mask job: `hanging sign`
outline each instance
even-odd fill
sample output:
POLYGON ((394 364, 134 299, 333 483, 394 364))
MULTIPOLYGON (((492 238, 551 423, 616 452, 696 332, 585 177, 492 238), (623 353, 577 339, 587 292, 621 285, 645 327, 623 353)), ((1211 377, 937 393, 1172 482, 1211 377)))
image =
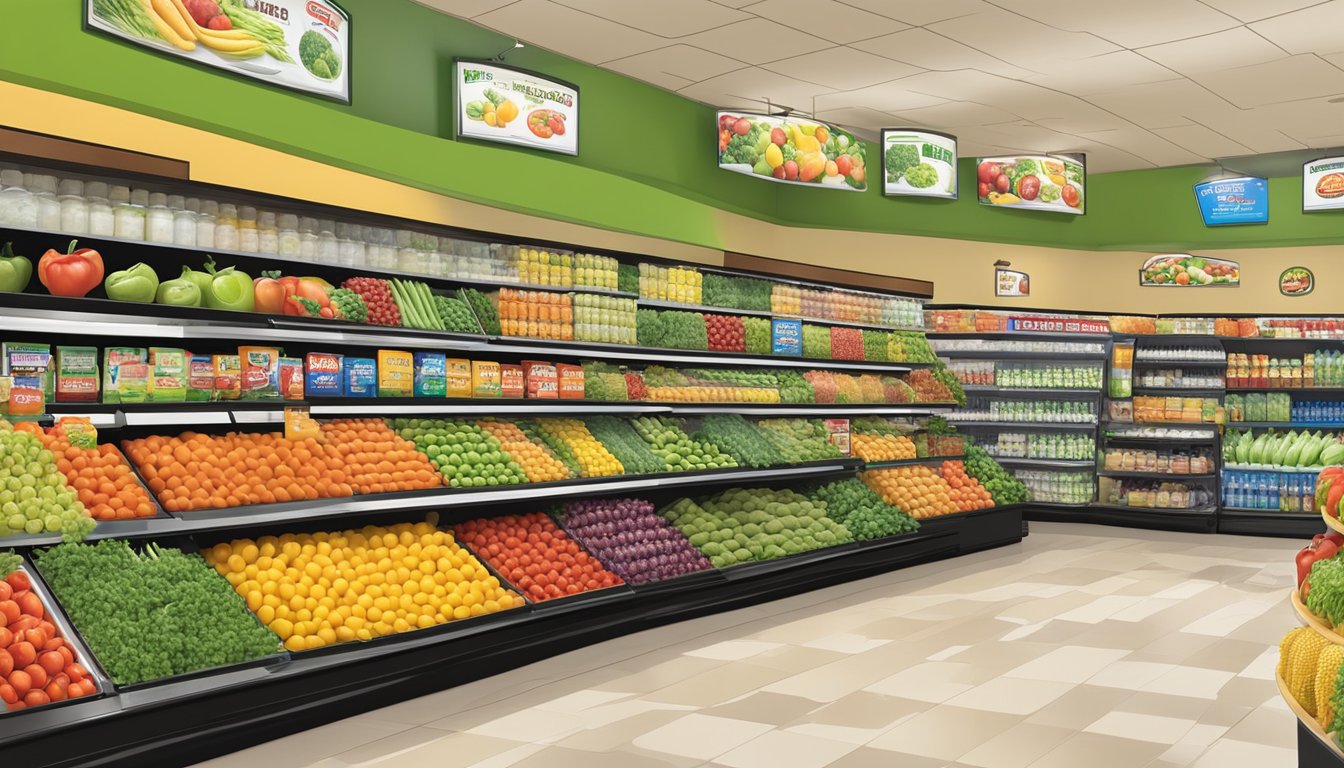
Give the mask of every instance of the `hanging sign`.
POLYGON ((1180 287, 1237 286, 1240 282, 1239 264, 1235 261, 1179 254, 1153 256, 1146 260, 1140 271, 1140 285, 1146 287, 1180 287))
POLYGON ((1307 212, 1344 208, 1344 157, 1329 157, 1306 162, 1303 167, 1303 210, 1307 212))
POLYGON ((785 183, 831 189, 854 191, 866 191, 866 160, 864 145, 849 132, 815 121, 748 113, 719 111, 717 115, 718 165, 722 169, 785 183))
POLYGON ((977 191, 979 202, 984 205, 1082 215, 1085 211, 1086 160, 1083 154, 1005 156, 982 158, 977 161, 977 191))
POLYGON ((1268 223, 1268 185, 1266 179, 1255 177, 1241 177, 1208 181, 1195 185, 1194 190, 1204 224, 1209 227, 1226 225, 1268 223))
POLYGON ((522 70, 508 68, 494 63, 458 59, 455 66, 456 136, 515 145, 572 155, 578 155, 579 90, 577 86, 522 70))
POLYGON ((1286 296, 1304 296, 1310 294, 1314 289, 1314 275, 1310 269, 1301 266, 1284 269, 1279 278, 1279 291, 1286 296))
POLYGON ((995 273, 995 296, 1000 297, 1025 297, 1030 295, 1029 277, 1027 273, 1008 269, 996 268, 995 273))
POLYGON ((881 135, 883 178, 883 194, 890 196, 924 196, 957 199, 957 137, 936 132, 907 129, 883 129, 881 135))
POLYGON ((286 88, 317 94, 350 103, 350 16, 330 0, 134 0, 85 0, 85 26, 158 52, 286 88))

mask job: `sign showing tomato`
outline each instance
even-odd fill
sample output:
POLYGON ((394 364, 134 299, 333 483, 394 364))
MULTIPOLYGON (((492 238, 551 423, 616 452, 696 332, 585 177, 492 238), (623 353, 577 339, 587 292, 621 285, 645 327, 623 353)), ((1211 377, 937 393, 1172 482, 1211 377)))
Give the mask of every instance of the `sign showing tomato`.
POLYGON ((1028 274, 1024 272, 1000 268, 995 269, 995 296, 1000 297, 1025 297, 1030 295, 1030 284, 1028 274))
POLYGON ((1168 254, 1151 257, 1145 261, 1140 273, 1140 285, 1147 287, 1179 287, 1238 286, 1240 282, 1239 262, 1229 260, 1180 254, 1168 254))
POLYGON ((1205 226, 1267 223, 1269 218, 1268 184, 1266 179, 1255 177, 1239 177, 1214 179, 1197 184, 1194 188, 1197 201, 1205 226))
POLYGON ((1304 296, 1310 294, 1314 289, 1314 275, 1310 269, 1298 266, 1285 269, 1281 274, 1279 280, 1279 291, 1286 296, 1304 296))
POLYGON ((1303 167, 1303 209, 1306 212, 1339 209, 1344 208, 1344 157, 1339 156, 1318 159, 1305 163, 1303 167))
POLYGON ((573 155, 578 155, 579 90, 576 86, 522 70, 506 68, 496 63, 458 60, 456 64, 455 88, 457 107, 457 136, 518 145, 573 155))
POLYGON ((985 205, 1080 215, 1085 212, 1086 161, 1083 154, 1054 154, 992 157, 979 159, 977 163, 977 196, 981 204, 985 205))
POLYGON ((829 125, 810 120, 748 113, 719 111, 716 127, 719 168, 785 183, 851 191, 867 190, 867 163, 863 144, 851 134, 829 125))

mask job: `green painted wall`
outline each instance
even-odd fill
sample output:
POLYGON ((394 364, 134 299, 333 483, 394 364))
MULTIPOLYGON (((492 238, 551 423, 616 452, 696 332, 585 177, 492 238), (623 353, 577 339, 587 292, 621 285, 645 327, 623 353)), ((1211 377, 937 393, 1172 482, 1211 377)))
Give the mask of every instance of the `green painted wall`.
MULTIPOLYGON (((445 194, 522 212, 712 247, 723 245, 714 214, 719 209, 792 225, 911 234, 1075 248, 1153 250, 1320 244, 1344 241, 1344 215, 1301 215, 1297 178, 1276 179, 1271 182, 1271 225, 1210 230, 1201 225, 1190 188, 1205 170, 1184 168, 1093 175, 1089 181, 1087 215, 1080 217, 990 209, 966 195, 958 202, 883 198, 875 189, 859 194, 777 185, 717 170, 713 160, 713 110, 664 91, 533 47, 512 53, 508 63, 576 82, 583 91, 581 157, 571 158, 452 140, 451 68, 453 56, 486 58, 512 43, 510 39, 404 0, 342 0, 354 20, 353 104, 349 106, 274 88, 155 54, 80 29, 82 0, 6 0, 0 7, 0 78, 117 106, 445 194)), ((974 190, 974 166, 962 162, 962 190, 974 190)), ((876 169, 880 157, 870 145, 870 166, 876 169)))

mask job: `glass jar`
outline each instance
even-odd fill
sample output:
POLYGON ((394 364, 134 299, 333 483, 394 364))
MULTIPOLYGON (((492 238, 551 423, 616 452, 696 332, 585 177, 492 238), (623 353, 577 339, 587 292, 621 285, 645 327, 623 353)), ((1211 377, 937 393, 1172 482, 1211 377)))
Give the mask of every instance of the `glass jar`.
POLYGON ((169 244, 173 243, 175 224, 172 210, 167 206, 167 195, 163 193, 154 193, 149 196, 149 205, 145 213, 145 240, 149 242, 169 244))
POLYGON ((357 239, 358 226, 342 222, 336 224, 336 236, 338 240, 338 264, 347 267, 360 267, 365 266, 367 256, 365 244, 362 240, 357 239))
POLYGON ((238 227, 238 211, 236 205, 224 203, 220 205, 215 219, 214 242, 214 247, 221 250, 238 251, 239 234, 238 227))
POLYGON ((88 202, 85 196, 86 185, 82 179, 62 179, 59 186, 59 196, 61 228, 64 232, 72 234, 87 234, 89 227, 89 213, 88 202))
POLYGON ((299 230, 298 234, 300 243, 299 252, 300 258, 306 261, 316 261, 318 245, 318 221, 311 217, 301 217, 299 224, 299 230))
MULTIPOLYGON (((61 212, 61 205, 57 194, 58 182, 55 176, 39 174, 25 174, 25 185, 33 196, 37 212, 37 228, 53 232, 62 231, 61 212)), ((80 234, 83 230, 75 230, 74 234, 80 234)))
POLYGON ((104 182, 88 182, 85 186, 85 197, 88 204, 88 234, 98 237, 110 237, 115 235, 115 224, 113 212, 109 199, 109 185, 104 182))
POLYGON ((275 256, 279 251, 277 217, 273 211, 262 211, 258 213, 257 226, 257 253, 275 256))
POLYGON ((144 190, 130 190, 124 186, 112 188, 115 236, 119 238, 141 241, 145 240, 146 223, 145 219, 146 213, 142 199, 147 203, 147 195, 140 195, 144 190))
POLYGON ((236 250, 246 253, 257 253, 259 249, 257 222, 257 211, 255 207, 249 206, 239 206, 238 211, 237 223, 238 239, 236 250))
POLYGON ((216 248, 216 225, 219 206, 215 200, 201 200, 200 208, 196 218, 196 244, 198 248, 216 248))
POLYGON ((339 246, 335 233, 336 223, 332 220, 320 220, 318 224, 318 236, 316 254, 318 263, 335 265, 339 263, 339 246))
POLYGON ((292 214, 283 214, 278 216, 277 247, 277 254, 292 258, 300 258, 302 244, 298 228, 299 216, 292 214))
POLYGON ((8 169, 0 172, 0 225, 35 229, 37 225, 37 212, 36 201, 33 195, 24 185, 23 173, 18 170, 8 169))

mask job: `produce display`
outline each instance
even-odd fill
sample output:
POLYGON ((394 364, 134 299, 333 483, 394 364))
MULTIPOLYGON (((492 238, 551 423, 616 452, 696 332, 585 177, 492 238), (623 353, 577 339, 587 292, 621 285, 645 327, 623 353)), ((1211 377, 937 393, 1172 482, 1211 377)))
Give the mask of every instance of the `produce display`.
POLYGON ((853 434, 851 438, 852 454, 868 462, 882 462, 917 458, 915 442, 906 436, 853 434))
POLYGON ((974 421, 989 421, 1011 423, 1070 423, 1093 424, 1097 422, 1096 402, 1087 400, 1054 400, 1042 401, 1027 399, 994 399, 986 397, 972 397, 965 408, 948 413, 945 418, 951 422, 974 421))
POLYGON ((1177 475, 1188 474, 1208 474, 1214 470, 1215 463, 1212 451, 1206 448, 1167 448, 1155 449, 1109 446, 1102 453, 1101 467, 1105 471, 1128 472, 1157 472, 1177 475))
POLYGON ((968 473, 965 464, 960 461, 944 461, 941 466, 941 475, 951 488, 949 498, 959 511, 965 512, 993 507, 995 503, 990 492, 968 473))
POLYGON ((712 564, 681 533, 658 514, 654 503, 641 499, 594 499, 572 502, 565 505, 560 513, 559 518, 566 531, 627 584, 637 585, 650 583, 710 569, 712 564))
POLYGON ((1052 388, 1101 390, 1104 369, 1099 365, 1082 365, 1078 364, 995 362, 994 367, 994 378, 993 385, 1002 388, 1052 388))
POLYGON ((819 486, 811 494, 816 498, 825 502, 828 516, 849 530, 856 540, 864 541, 911 533, 919 529, 919 523, 897 507, 885 502, 870 488, 857 478, 848 478, 819 486))
POLYGON ((14 553, 0 553, 0 705, 10 712, 92 695, 98 692, 98 684, 53 621, 52 610, 31 587, 30 576, 14 553))
POLYGON ((756 426, 779 454, 784 457, 785 463, 794 464, 837 458, 842 455, 830 441, 828 432, 821 420, 774 418, 757 421, 756 426))
POLYGON ((739 466, 754 468, 770 467, 786 463, 782 453, 752 424, 739 414, 709 414, 702 419, 700 429, 692 435, 695 440, 722 447, 723 451, 735 460, 739 466))
POLYGON ((1228 422, 1260 421, 1290 422, 1308 425, 1329 425, 1344 424, 1344 401, 1334 400, 1306 400, 1297 395, 1281 392, 1231 394, 1225 395, 1224 406, 1228 422))
POLYGON ((584 399, 597 401, 616 402, 631 400, 627 378, 615 366, 595 361, 587 361, 582 364, 584 375, 584 399))
POLYGON ((818 359, 829 359, 832 354, 831 332, 835 329, 825 326, 804 323, 802 327, 802 335, 801 348, 803 357, 818 359))
POLYGON ((204 560, 231 584, 248 609, 291 651, 303 651, 355 640, 367 640, 523 606, 523 598, 504 587, 470 553, 457 546, 452 535, 425 523, 366 527, 362 529, 273 536, 219 543, 203 551, 204 560))
POLYGON ((989 455, 999 458, 1022 458, 1081 461, 1093 459, 1096 448, 1095 438, 1089 434, 998 431, 982 443, 989 455))
POLYGON ((650 443, 646 441, 637 426, 626 420, 604 415, 598 415, 585 420, 586 425, 595 439, 620 462, 625 474, 640 475, 669 471, 665 458, 656 453, 650 443))
POLYGON ((451 332, 468 333, 481 333, 481 328, 471 309, 463 299, 435 294, 433 298, 433 307, 444 330, 451 332))
POLYGON ((519 281, 527 284, 570 287, 574 284, 574 268, 575 256, 569 252, 526 247, 518 248, 514 255, 513 264, 519 281))
POLYGON ((1308 430, 1281 432, 1271 428, 1255 435, 1253 430, 1240 430, 1228 428, 1223 437, 1223 457, 1225 465, 1234 466, 1245 465, 1295 468, 1314 467, 1344 464, 1344 445, 1339 434, 1308 430))
POLYGON ((863 331, 857 328, 836 326, 832 328, 830 334, 830 359, 862 361, 866 359, 866 349, 864 341, 863 331))
POLYGON ((708 339, 704 316, 699 313, 673 310, 663 311, 648 309, 640 309, 637 313, 637 339, 640 346, 701 351, 708 351, 708 339))
POLYGON ((939 472, 927 466, 912 465, 887 469, 869 470, 862 473, 862 480, 885 502, 899 508, 917 520, 952 514, 960 511, 952 498, 952 488, 939 472))
POLYGON ((853 541, 850 531, 827 515, 827 505, 790 490, 777 490, 758 488, 734 488, 700 501, 682 499, 660 511, 717 569, 750 562, 774 559, 853 541))
POLYGON ((572 295, 574 325, 573 336, 575 340, 632 345, 636 343, 636 301, 632 299, 581 293, 572 295))
POLYGON ((53 428, 39 435, 45 448, 56 457, 56 466, 65 475, 68 486, 74 490, 78 500, 95 521, 154 517, 157 511, 146 489, 135 479, 131 466, 114 445, 105 443, 92 448, 73 445, 60 428, 53 428))
POLYGON ((706 328, 708 349, 712 351, 733 352, 747 352, 744 318, 737 316, 708 314, 704 316, 706 328))
MULTIPOLYGON (((96 526, 79 497, 78 490, 70 485, 56 458, 34 431, 41 431, 29 423, 33 430, 17 429, 0 418, 0 535, 56 533, 67 539, 81 539, 96 526)), ((102 494, 101 481, 95 499, 102 494)), ((69 460, 73 470, 74 460, 69 460)))
POLYGON ((600 477, 624 474, 623 464, 600 442, 596 439, 583 422, 577 419, 551 418, 537 419, 539 431, 549 439, 548 444, 554 451, 558 445, 563 447, 563 452, 573 457, 580 469, 580 477, 600 477))
POLYGON ((716 445, 692 439, 682 428, 679 420, 664 416, 640 416, 633 421, 634 429, 664 463, 666 472, 697 471, 736 467, 737 463, 732 456, 723 453, 716 445))
POLYGON ((989 455, 983 447, 973 444, 965 446, 965 470, 980 483, 990 494, 995 505, 1002 506, 1027 502, 1031 498, 1026 485, 1019 479, 1010 474, 989 455))
POLYGON ((498 336, 502 334, 502 327, 499 312, 492 300, 482 292, 475 289, 463 289, 461 293, 463 299, 469 306, 484 332, 489 335, 498 336))
POLYGON ((342 460, 344 477, 355 492, 364 494, 436 488, 443 484, 434 466, 416 446, 396 433, 384 420, 376 418, 329 420, 320 425, 328 444, 333 445, 342 460))
POLYGON ((282 642, 249 611, 246 602, 200 556, 152 544, 137 552, 124 540, 103 540, 96 544, 68 543, 34 553, 34 559, 40 573, 100 664, 115 684, 129 685, 266 657, 280 652, 282 642))
POLYGON ((508 337, 524 337, 563 340, 574 339, 574 311, 571 295, 550 292, 501 288, 495 296, 502 335, 508 337))
POLYGON ((518 425, 507 422, 488 419, 476 421, 476 426, 498 442, 502 451, 521 467, 527 482, 531 483, 550 482, 572 479, 575 474, 543 444, 530 439, 518 425))
POLYGON ((441 419, 393 419, 390 424, 402 438, 414 444, 415 448, 426 456, 443 477, 444 483, 453 488, 464 488, 509 485, 527 482, 526 473, 513 456, 505 452, 499 440, 488 431, 475 423, 441 419))
POLYGON ((708 272, 703 274, 702 285, 702 294, 703 304, 707 306, 753 311, 771 311, 772 282, 763 279, 708 272))
POLYGON ((672 369, 653 365, 644 371, 644 382, 647 388, 647 400, 654 402, 691 403, 716 403, 720 402, 769 403, 781 402, 780 380, 777 375, 769 373, 712 369, 672 369))
MULTIPOLYGON (((915 402, 937 402, 941 403, 956 402, 957 398, 945 378, 934 371, 922 369, 913 371, 907 375, 907 382, 915 390, 915 402)), ((952 377, 954 383, 956 377, 952 377)))
POLYGON ((628 290, 620 286, 618 272, 621 265, 615 258, 593 254, 581 253, 574 254, 573 281, 574 285, 624 291, 631 293, 637 293, 637 285, 635 290, 628 290))
MULTIPOLYGON (((1102 480, 1117 492, 1111 495, 1107 490, 1098 494, 1095 475, 1089 472, 1067 472, 1044 470, 1017 470, 1015 478, 1025 485, 1030 499, 1035 502, 1077 505, 1091 503, 1095 497, 1103 503, 1126 504, 1128 487, 1139 487, 1156 492, 1159 483, 1142 484, 1138 481, 1117 481, 1107 477, 1102 480)), ((1147 501, 1146 498, 1136 497, 1135 501, 1147 501)), ((1145 506, 1131 503, 1132 506, 1145 506)))
POLYGON ((1328 733, 1334 733, 1344 729, 1341 705, 1341 681, 1344 664, 1344 648, 1333 643, 1310 627, 1297 627, 1289 632, 1280 643, 1277 673, 1295 702, 1328 733))
POLYGON ((453 527, 455 536, 472 549, 493 568, 531 600, 538 602, 616 586, 623 584, 621 577, 611 572, 579 545, 547 515, 540 513, 468 520, 453 527))
POLYGON ((691 267, 667 267, 641 262, 638 267, 639 278, 638 291, 640 298, 693 305, 703 305, 703 277, 699 271, 691 267))
POLYGON ((402 326, 402 315, 389 281, 370 277, 352 277, 343 283, 341 287, 356 294, 366 307, 367 322, 374 325, 395 326, 402 326))
POLYGON ((743 344, 746 352, 750 354, 767 355, 773 352, 772 323, 769 319, 757 317, 745 317, 742 319, 743 325, 744 340, 743 344))

